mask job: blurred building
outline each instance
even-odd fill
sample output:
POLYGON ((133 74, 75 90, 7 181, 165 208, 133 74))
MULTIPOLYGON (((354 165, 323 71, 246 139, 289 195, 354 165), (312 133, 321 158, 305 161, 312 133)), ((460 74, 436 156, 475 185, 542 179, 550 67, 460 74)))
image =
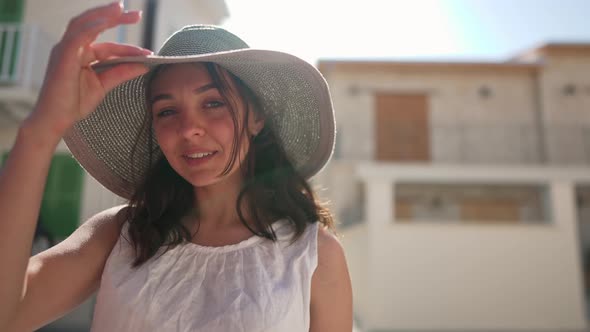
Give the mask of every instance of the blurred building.
MULTIPOLYGON (((70 18, 91 7, 110 2, 98 0, 7 0, 0 2, 0 162, 5 159, 13 143, 19 124, 33 108, 42 83, 51 48, 60 38, 70 18)), ((122 201, 85 174, 69 153, 63 142, 58 148, 51 164, 41 210, 41 219, 48 232, 58 240, 67 236, 85 219, 104 209, 122 201)), ((143 9, 143 19, 139 24, 115 28, 104 33, 98 41, 113 41, 144 46, 155 51, 171 33, 188 24, 220 24, 229 14, 225 2, 221 0, 125 0, 126 9, 143 9)), ((57 330, 87 330, 91 315, 91 301, 79 309, 77 313, 54 325, 57 330)))
POLYGON ((590 44, 548 44, 499 63, 342 61, 322 60, 318 65, 331 87, 335 105, 338 130, 335 158, 318 178, 337 215, 353 281, 355 314, 364 331, 471 331, 486 330, 575 331, 588 325, 586 316, 587 264, 583 259, 590 251, 590 44))

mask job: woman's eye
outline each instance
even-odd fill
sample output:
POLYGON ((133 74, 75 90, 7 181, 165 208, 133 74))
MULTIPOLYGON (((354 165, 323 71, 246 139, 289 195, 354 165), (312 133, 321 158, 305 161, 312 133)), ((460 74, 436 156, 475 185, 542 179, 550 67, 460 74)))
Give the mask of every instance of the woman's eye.
POLYGON ((163 117, 168 116, 174 113, 174 110, 172 109, 163 109, 161 110, 156 112, 156 116, 159 117, 163 117))
POLYGON ((221 101, 208 101, 210 102, 206 102, 205 105, 206 108, 218 108, 224 106, 224 103, 221 101))

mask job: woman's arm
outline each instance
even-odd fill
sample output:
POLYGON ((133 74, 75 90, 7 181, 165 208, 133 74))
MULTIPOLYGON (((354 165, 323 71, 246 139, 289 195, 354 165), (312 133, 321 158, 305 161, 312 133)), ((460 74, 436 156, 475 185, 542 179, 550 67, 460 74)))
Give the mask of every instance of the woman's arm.
POLYGON ((346 261, 343 249, 336 237, 320 226, 318 234, 318 265, 312 277, 311 294, 311 317, 310 332, 348 332, 352 331, 353 322, 352 299, 352 291, 350 278, 346 261))
POLYGON ((33 331, 62 316, 84 301, 98 288, 105 263, 119 236, 124 219, 125 210, 120 207, 114 207, 98 214, 89 219, 70 236, 66 239, 53 247, 29 259, 25 277, 25 291, 6 329, 1 330, 10 332, 33 331))
MULTIPOLYGON (((148 51, 135 47, 111 43, 93 43, 97 36, 103 31, 121 24, 136 23, 140 17, 138 12, 124 12, 119 3, 107 5, 89 10, 71 20, 61 40, 52 50, 43 86, 34 109, 20 127, 15 143, 3 168, 0 172, 0 332, 12 320, 27 292, 26 282, 29 278, 29 259, 35 225, 38 217, 45 183, 51 159, 57 145, 65 133, 73 124, 93 111, 105 95, 107 91, 120 83, 143 73, 148 70, 141 65, 121 65, 100 73, 95 73, 90 67, 91 62, 119 56, 146 55, 148 51)), ((42 304, 43 298, 35 298, 31 300, 42 304)))
POLYGON ((29 126, 25 125, 20 128, 14 145, 4 167, 0 171, 0 331, 13 315, 24 291, 24 277, 30 255, 35 227, 40 208, 41 200, 51 158, 57 143, 55 139, 48 137, 44 138, 44 133, 29 126))

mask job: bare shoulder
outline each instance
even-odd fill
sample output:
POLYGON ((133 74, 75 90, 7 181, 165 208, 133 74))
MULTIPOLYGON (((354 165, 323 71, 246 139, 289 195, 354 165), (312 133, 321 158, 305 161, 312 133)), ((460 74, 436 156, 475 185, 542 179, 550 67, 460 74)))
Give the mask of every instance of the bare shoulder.
POLYGON ((125 213, 128 208, 124 205, 120 205, 102 211, 91 217, 80 226, 70 237, 58 244, 60 250, 74 250, 83 248, 93 238, 97 244, 103 244, 107 247, 112 246, 118 237, 122 226, 125 220, 125 213))
POLYGON ((317 286, 322 287, 328 285, 332 287, 339 287, 346 288, 349 284, 349 275, 344 250, 338 238, 329 230, 320 225, 318 228, 317 251, 318 263, 312 279, 312 287, 317 286))
POLYGON ((96 214, 87 220, 81 227, 88 228, 93 230, 105 228, 110 229, 118 234, 125 220, 126 213, 128 209, 128 205, 120 205, 102 211, 96 214))
POLYGON ((317 241, 318 251, 318 267, 320 273, 327 272, 324 270, 332 270, 326 273, 326 277, 334 273, 342 272, 346 267, 346 262, 344 250, 336 235, 321 225, 318 226, 318 237, 317 241))
POLYGON ((82 226, 91 227, 98 227, 102 225, 112 223, 121 226, 125 219, 125 214, 128 209, 128 205, 119 205, 102 211, 96 214, 87 220, 82 226))
POLYGON ((321 226, 318 230, 318 264, 312 278, 311 295, 311 327, 310 331, 352 331, 352 292, 351 283, 343 247, 338 239, 333 233, 321 226))

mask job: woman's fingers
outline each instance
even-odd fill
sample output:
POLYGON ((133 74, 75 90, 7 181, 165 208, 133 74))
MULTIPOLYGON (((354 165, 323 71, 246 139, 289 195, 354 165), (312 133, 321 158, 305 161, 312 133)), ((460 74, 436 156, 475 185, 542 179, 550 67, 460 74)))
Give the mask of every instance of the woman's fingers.
POLYGON ((131 12, 124 12, 115 17, 106 16, 87 21, 84 25, 79 26, 79 30, 75 32, 67 32, 59 43, 57 52, 63 60, 62 64, 67 66, 72 65, 84 67, 98 59, 92 50, 91 45, 95 41, 99 34, 108 29, 121 24, 128 24, 137 22, 141 16, 139 12, 135 11, 131 12))
POLYGON ((85 25, 89 22, 102 18, 111 16, 115 17, 120 15, 123 11, 122 5, 120 1, 115 1, 105 5, 101 6, 90 9, 82 13, 75 17, 70 20, 66 29, 64 36, 65 37, 70 33, 74 33, 78 31, 85 25))
MULTIPOLYGON (((134 63, 128 63, 116 65, 103 71, 98 72, 97 75, 105 91, 110 91, 110 90, 123 82, 145 73, 148 71, 148 67, 142 64, 134 63)), ((130 45, 129 45, 107 42, 90 45, 93 51, 97 60, 106 60, 114 57, 137 56, 147 55, 154 53, 149 50, 130 45)))
POLYGON ((93 44, 89 47, 94 51, 95 58, 100 61, 109 59, 115 57, 137 56, 148 55, 152 54, 153 52, 149 50, 139 47, 131 45, 121 44, 109 42, 93 44))
POLYGON ((149 69, 148 67, 142 64, 134 63, 127 63, 123 64, 120 64, 103 72, 98 73, 97 75, 105 91, 109 91, 124 82, 140 75, 147 73, 149 69))
POLYGON ((71 20, 61 40, 56 44, 52 50, 47 69, 45 81, 39 95, 36 110, 30 114, 32 121, 41 121, 62 135, 76 121, 86 116, 94 110, 106 92, 123 82, 146 72, 148 68, 140 64, 131 64, 119 65, 102 72, 94 71, 91 65, 94 61, 117 57, 148 55, 149 51, 134 46, 111 43, 94 43, 98 35, 107 29, 123 24, 130 24, 138 22, 141 16, 139 11, 132 11, 126 12, 119 3, 112 3, 108 5, 91 9, 71 20))
POLYGON ((97 38, 99 34, 108 29, 123 24, 132 24, 137 22, 141 17, 140 11, 130 11, 123 13, 117 17, 103 17, 93 20, 87 21, 83 26, 82 24, 75 33, 70 33, 63 39, 64 47, 71 49, 77 49, 82 46, 90 44, 97 38))

